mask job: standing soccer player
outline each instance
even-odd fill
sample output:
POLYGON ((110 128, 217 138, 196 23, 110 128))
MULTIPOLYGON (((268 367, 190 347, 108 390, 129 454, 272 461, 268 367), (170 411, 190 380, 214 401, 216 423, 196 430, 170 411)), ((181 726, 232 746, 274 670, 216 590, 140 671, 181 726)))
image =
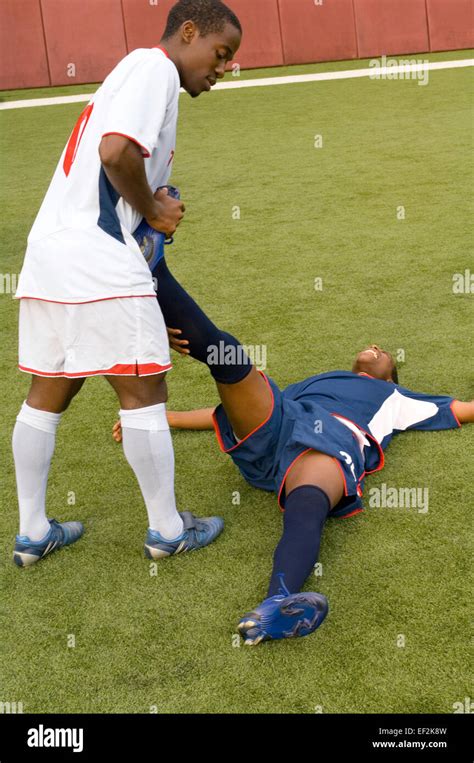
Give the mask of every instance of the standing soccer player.
POLYGON ((19 342, 19 369, 32 375, 31 388, 18 416, 12 439, 20 514, 20 533, 16 538, 14 561, 20 566, 30 565, 59 548, 77 541, 84 531, 81 522, 60 522, 46 517, 45 496, 56 431, 63 413, 89 376, 105 376, 119 397, 124 453, 139 482, 148 513, 149 527, 145 544, 146 555, 156 558, 205 546, 214 540, 224 527, 221 518, 198 519, 189 512, 177 512, 174 489, 174 455, 165 406, 167 395, 165 375, 171 367, 167 331, 157 300, 151 273, 132 234, 144 217, 154 229, 172 236, 184 216, 185 206, 159 189, 169 180, 175 149, 180 84, 193 98, 212 88, 240 46, 242 28, 235 14, 219 0, 181 0, 171 10, 160 47, 134 50, 117 65, 83 111, 65 148, 28 239, 28 246, 16 296, 20 301, 19 342))

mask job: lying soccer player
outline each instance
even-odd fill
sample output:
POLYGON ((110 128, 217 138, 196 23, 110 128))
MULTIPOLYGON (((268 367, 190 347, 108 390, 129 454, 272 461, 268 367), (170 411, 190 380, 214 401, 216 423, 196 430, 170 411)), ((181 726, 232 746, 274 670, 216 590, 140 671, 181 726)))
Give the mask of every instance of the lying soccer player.
MULTIPOLYGON (((163 259, 154 273, 158 281, 158 298, 167 325, 174 348, 207 364, 217 386, 221 401, 218 408, 168 414, 170 426, 183 429, 215 429, 221 450, 229 454, 245 479, 253 486, 277 493, 280 507, 284 509, 283 534, 274 554, 273 569, 266 599, 241 619, 238 627, 247 644, 255 645, 265 640, 308 635, 322 623, 329 609, 325 595, 313 592, 298 593, 317 562, 324 523, 328 517, 348 517, 362 510, 362 494, 365 476, 384 468, 384 452, 394 434, 408 430, 439 430, 459 427, 463 422, 474 422, 474 401, 464 403, 447 396, 419 394, 398 385, 397 369, 391 354, 372 344, 357 355, 351 371, 336 371, 311 377, 281 391, 275 382, 256 370, 235 338, 217 328, 173 277, 163 259), (226 362, 233 355, 235 363, 226 362)), ((164 541, 154 546, 153 553, 163 557, 177 552, 164 541)), ((114 426, 114 438, 120 442, 120 423, 114 426)))

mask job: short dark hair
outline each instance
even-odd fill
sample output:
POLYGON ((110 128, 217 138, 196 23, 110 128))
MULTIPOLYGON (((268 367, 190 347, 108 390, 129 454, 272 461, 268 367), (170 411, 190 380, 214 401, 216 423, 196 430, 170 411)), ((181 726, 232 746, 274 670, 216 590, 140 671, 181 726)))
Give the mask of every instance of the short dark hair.
POLYGON ((184 22, 190 20, 194 22, 198 28, 201 35, 205 36, 212 33, 222 32, 226 23, 230 23, 242 33, 242 27, 239 20, 232 10, 225 5, 221 0, 180 0, 171 10, 169 14, 163 39, 168 39, 176 33, 184 22))
POLYGON ((394 365, 392 372, 392 379, 394 383, 398 385, 399 383, 399 379, 398 370, 395 364, 394 365))

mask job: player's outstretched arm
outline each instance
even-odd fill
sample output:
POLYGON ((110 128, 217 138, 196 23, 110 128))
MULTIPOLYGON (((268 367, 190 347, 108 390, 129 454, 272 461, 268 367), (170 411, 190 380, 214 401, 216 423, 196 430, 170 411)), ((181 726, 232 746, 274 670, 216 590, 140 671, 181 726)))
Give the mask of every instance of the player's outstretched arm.
MULTIPOLYGON (((206 408, 179 412, 167 411, 167 417, 169 425, 172 429, 191 430, 204 431, 209 430, 213 430, 213 416, 214 408, 206 408)), ((113 428, 112 435, 114 440, 119 443, 122 441, 122 430, 120 421, 117 421, 113 428)))
POLYGON ((188 411, 167 411, 167 417, 170 427, 174 429, 191 430, 213 430, 213 413, 216 408, 207 408, 205 409, 199 409, 188 411))
MULTIPOLYGON (((178 429, 203 430, 213 430, 213 416, 214 408, 207 408, 181 412, 167 411, 168 422, 171 428, 178 429)), ((460 423, 474 423, 474 400, 469 402, 464 402, 455 400, 452 405, 452 410, 460 423)))
POLYGON ((461 424, 468 423, 474 423, 474 400, 468 402, 464 402, 455 400, 452 405, 453 412, 461 424))

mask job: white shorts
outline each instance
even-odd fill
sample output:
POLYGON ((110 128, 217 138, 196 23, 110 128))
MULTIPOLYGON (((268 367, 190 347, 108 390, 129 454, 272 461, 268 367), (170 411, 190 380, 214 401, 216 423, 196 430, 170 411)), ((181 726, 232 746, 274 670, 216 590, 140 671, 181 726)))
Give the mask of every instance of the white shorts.
POLYGON ((67 304, 24 298, 20 302, 19 337, 19 369, 39 376, 72 378, 102 375, 144 376, 160 374, 171 369, 169 341, 162 313, 155 297, 116 298, 87 303, 67 304))

